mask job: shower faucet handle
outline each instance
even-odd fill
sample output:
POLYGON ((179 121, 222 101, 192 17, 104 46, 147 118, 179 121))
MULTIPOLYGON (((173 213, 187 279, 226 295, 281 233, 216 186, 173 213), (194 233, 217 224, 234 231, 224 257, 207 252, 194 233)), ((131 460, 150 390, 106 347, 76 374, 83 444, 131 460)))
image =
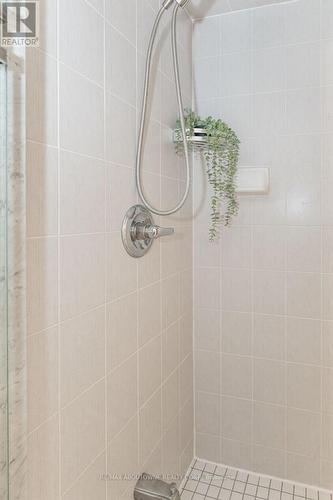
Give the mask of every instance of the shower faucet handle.
POLYGON ((150 239, 157 239, 164 236, 168 236, 174 234, 175 231, 174 228, 166 228, 162 227, 152 224, 145 225, 143 224, 137 224, 136 229, 136 239, 141 239, 145 240, 150 239))
POLYGON ((127 211, 123 221, 121 233, 124 246, 128 254, 133 257, 138 258, 142 257, 146 254, 153 244, 153 241, 163 236, 171 235, 175 232, 173 228, 167 228, 156 226, 152 215, 146 207, 141 205, 133 206, 127 211))

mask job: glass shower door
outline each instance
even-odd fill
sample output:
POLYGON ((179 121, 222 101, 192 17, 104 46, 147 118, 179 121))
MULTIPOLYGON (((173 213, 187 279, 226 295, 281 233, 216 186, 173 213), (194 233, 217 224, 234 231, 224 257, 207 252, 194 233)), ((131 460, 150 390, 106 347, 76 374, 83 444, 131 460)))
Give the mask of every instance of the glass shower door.
POLYGON ((8 294, 7 265, 7 150, 7 125, 7 84, 6 53, 0 46, 0 499, 8 500, 8 327, 7 298, 8 294))

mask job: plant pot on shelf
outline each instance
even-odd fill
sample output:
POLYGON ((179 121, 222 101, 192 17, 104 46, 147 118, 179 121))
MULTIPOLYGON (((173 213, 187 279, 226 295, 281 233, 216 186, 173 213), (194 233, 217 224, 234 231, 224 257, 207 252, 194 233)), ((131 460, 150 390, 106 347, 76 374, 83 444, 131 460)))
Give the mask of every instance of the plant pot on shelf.
MULTIPOLYGON (((224 122, 220 119, 216 119, 209 117, 203 119, 194 112, 190 110, 186 110, 184 118, 185 122, 187 144, 189 151, 197 152, 201 154, 205 161, 208 181, 214 191, 211 197, 211 225, 209 231, 210 239, 214 240, 219 238, 221 225, 229 225, 232 219, 238 213, 238 203, 236 195, 235 179, 237 171, 239 152, 239 140, 235 132, 224 122)), ((178 119, 173 135, 176 152, 179 154, 184 154, 184 142, 179 120, 178 119)))

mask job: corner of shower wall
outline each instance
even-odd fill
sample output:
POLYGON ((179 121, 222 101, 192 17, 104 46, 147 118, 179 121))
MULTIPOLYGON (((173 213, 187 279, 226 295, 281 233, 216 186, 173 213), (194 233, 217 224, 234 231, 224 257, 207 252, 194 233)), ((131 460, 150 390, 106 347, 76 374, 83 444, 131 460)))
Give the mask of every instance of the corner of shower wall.
POLYGON ((332 268, 330 259, 332 244, 332 71, 333 10, 331 0, 316 1, 300 0, 212 17, 195 24, 198 29, 194 38, 194 77, 199 114, 220 117, 236 130, 241 140, 241 166, 268 166, 271 170, 271 190, 268 196, 242 197, 238 219, 230 229, 225 230, 220 245, 211 246, 206 237, 209 209, 202 183, 200 170, 196 168, 194 212, 198 213, 194 224, 196 432, 196 454, 201 458, 322 487, 333 489, 333 455, 327 444, 332 438, 333 379, 331 346, 333 312, 332 303, 332 268))

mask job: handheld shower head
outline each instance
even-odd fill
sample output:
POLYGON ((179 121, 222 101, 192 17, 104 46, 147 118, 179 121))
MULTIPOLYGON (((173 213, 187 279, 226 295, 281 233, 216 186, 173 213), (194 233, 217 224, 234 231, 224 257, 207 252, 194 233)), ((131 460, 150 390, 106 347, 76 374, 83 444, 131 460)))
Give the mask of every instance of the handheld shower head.
POLYGON ((164 0, 163 5, 164 9, 168 9, 175 1, 180 7, 183 7, 187 4, 189 0, 164 0))

